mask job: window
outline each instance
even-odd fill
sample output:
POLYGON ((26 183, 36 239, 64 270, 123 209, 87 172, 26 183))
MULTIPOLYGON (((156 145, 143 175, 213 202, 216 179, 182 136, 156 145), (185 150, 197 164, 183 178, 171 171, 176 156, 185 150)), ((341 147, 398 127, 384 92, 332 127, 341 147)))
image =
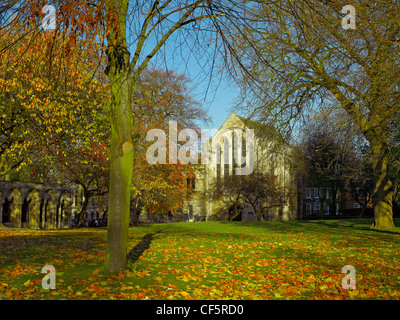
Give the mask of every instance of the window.
POLYGON ((217 181, 219 181, 221 177, 221 164, 217 164, 216 170, 217 172, 216 171, 217 177, 217 181))
POLYGON ((316 198, 317 200, 318 196, 318 188, 314 188, 314 198, 316 198))
POLYGON ((358 209, 360 208, 360 204, 358 203, 353 203, 353 208, 358 209))
POLYGON ((187 185, 188 189, 192 189, 191 190, 195 189, 195 178, 187 178, 187 185))
POLYGON ((229 162, 228 164, 224 164, 224 176, 229 176, 229 162))
POLYGON ((329 215, 329 205, 325 203, 324 206, 324 213, 325 215, 329 215))
MULTIPOLYGON (((223 139, 225 140, 224 143, 223 157, 224 171, 224 177, 229 176, 229 169, 230 163, 229 154, 231 151, 229 147, 229 140, 226 138, 223 139)), ((221 156, 221 160, 222 162, 222 158, 221 156)))
POLYGON ((311 199, 311 191, 308 187, 306 190, 306 199, 311 199))
POLYGON ((311 213, 312 205, 310 204, 306 204, 306 215, 311 215, 311 213))
POLYGON ((221 164, 222 160, 221 149, 219 142, 217 145, 216 156, 217 154, 216 173, 217 182, 220 181, 221 177, 221 164))
POLYGON ((326 189, 326 199, 329 199, 329 191, 330 190, 326 189))
MULTIPOLYGON (((242 165, 241 163, 241 167, 245 168, 247 164, 246 161, 247 161, 246 152, 246 139, 243 138, 242 141, 242 158, 244 159, 244 163, 242 165)), ((240 163, 238 164, 240 165, 240 163)))

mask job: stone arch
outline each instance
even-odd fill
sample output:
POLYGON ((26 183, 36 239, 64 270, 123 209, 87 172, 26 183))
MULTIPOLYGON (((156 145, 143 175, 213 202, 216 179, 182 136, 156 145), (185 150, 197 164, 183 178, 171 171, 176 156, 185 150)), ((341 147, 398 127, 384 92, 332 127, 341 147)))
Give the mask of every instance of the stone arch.
POLYGON ((46 210, 45 212, 47 202, 47 198, 42 196, 41 198, 39 214, 39 227, 40 229, 44 229, 45 227, 45 216, 46 210))
POLYGON ((9 218, 9 222, 13 227, 17 227, 17 228, 21 227, 21 219, 22 199, 21 192, 20 190, 16 188, 12 188, 7 198, 7 201, 8 199, 10 205, 9 210, 10 213, 9 218))
POLYGON ((2 221, 1 221, 3 224, 8 223, 10 223, 10 220, 11 206, 10 202, 6 196, 2 204, 2 221))
POLYGON ((47 200, 45 203, 45 218, 44 229, 55 229, 56 227, 56 219, 58 206, 56 194, 54 190, 52 189, 48 189, 47 191, 46 189, 47 196, 48 194, 47 200))
POLYGON ((21 226, 22 228, 26 228, 29 227, 29 220, 28 222, 29 216, 29 207, 30 201, 25 197, 23 197, 23 199, 21 207, 21 226))
POLYGON ((60 196, 59 201, 58 220, 57 227, 61 229, 68 228, 70 227, 71 221, 72 198, 70 191, 63 191, 60 196))
POLYGON ((39 192, 38 191, 34 189, 30 189, 27 193, 26 200, 28 203, 28 217, 27 221, 28 223, 28 227, 34 229, 39 229, 40 227, 40 223, 41 205, 42 199, 39 192))

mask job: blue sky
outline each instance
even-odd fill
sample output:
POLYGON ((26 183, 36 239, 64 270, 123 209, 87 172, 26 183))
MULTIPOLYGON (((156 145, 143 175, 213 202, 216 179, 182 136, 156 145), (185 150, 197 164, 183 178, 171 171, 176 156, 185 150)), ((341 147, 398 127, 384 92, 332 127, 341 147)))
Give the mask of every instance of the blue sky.
POLYGON ((212 123, 203 124, 205 129, 210 129, 214 128, 218 129, 228 117, 231 113, 235 104, 235 100, 238 94, 238 89, 231 85, 229 85, 227 81, 224 81, 214 88, 212 89, 216 92, 210 92, 205 102, 204 99, 204 94, 198 96, 203 98, 200 102, 202 102, 205 108, 208 109, 208 113, 212 120, 212 123))
MULTIPOLYGON (((159 68, 173 70, 183 74, 192 80, 191 85, 193 88, 193 98, 204 105, 213 123, 198 123, 200 128, 209 129, 218 129, 228 117, 232 111, 239 93, 239 89, 235 84, 233 80, 228 78, 227 75, 220 71, 221 61, 223 57, 218 52, 215 56, 212 44, 209 49, 207 48, 190 47, 190 43, 185 43, 178 48, 173 36, 153 58, 150 63, 159 68)), ((151 46, 151 41, 146 45, 151 46)))
POLYGON ((177 71, 183 73, 191 79, 194 89, 193 93, 196 100, 203 104, 204 108, 208 110, 208 114, 212 121, 212 123, 199 123, 199 128, 210 129, 219 129, 220 127, 232 112, 237 98, 239 94, 239 88, 234 84, 233 80, 227 79, 227 77, 216 71, 210 84, 210 74, 204 74, 200 69, 197 62, 192 59, 187 63, 187 67, 175 68, 177 71))

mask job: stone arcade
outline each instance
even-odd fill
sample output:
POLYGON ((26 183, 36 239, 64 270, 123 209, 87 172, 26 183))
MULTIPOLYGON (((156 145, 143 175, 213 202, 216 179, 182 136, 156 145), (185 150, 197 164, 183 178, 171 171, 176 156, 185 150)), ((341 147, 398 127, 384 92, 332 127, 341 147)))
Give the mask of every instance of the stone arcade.
POLYGON ((47 184, 11 181, 0 181, 0 220, 3 225, 10 227, 40 229, 57 229, 70 228, 72 216, 76 210, 76 188, 68 186, 56 184, 47 184))

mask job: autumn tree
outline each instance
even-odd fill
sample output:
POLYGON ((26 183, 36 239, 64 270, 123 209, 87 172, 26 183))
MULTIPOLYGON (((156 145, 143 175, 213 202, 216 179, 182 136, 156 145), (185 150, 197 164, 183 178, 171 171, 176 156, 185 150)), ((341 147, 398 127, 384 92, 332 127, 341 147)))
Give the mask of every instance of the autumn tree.
MULTIPOLYGON (((345 4, 341 1, 319 1, 315 0, 297 1, 261 1, 248 13, 252 16, 251 28, 245 28, 230 38, 232 45, 236 47, 236 52, 242 52, 241 60, 251 72, 241 73, 241 84, 243 84, 246 107, 253 116, 262 121, 274 123, 291 131, 299 118, 320 104, 332 101, 345 111, 351 122, 357 125, 370 145, 373 155, 372 164, 375 175, 373 200, 374 212, 373 228, 382 229, 394 228, 392 209, 393 185, 388 176, 388 142, 393 122, 398 121, 400 68, 399 63, 399 34, 400 4, 396 1, 368 1, 355 3, 356 20, 355 29, 341 27, 347 25, 351 16, 345 17, 350 11, 341 12, 345 4)), ((238 55, 232 55, 234 68, 238 55)))
POLYGON ((190 194, 186 181, 187 177, 192 174, 194 169, 190 164, 184 165, 180 163, 157 165, 149 164, 146 158, 146 153, 149 143, 146 138, 150 129, 160 129, 169 132, 169 121, 176 121, 179 128, 189 128, 200 131, 196 123, 209 120, 207 113, 201 104, 194 99, 190 86, 190 81, 187 77, 172 70, 165 70, 154 68, 147 68, 139 77, 133 101, 133 115, 136 120, 133 130, 135 148, 136 152, 132 186, 131 203, 132 211, 138 215, 144 206, 149 214, 175 212, 182 208, 184 201, 190 194))
POLYGON ((242 176, 236 175, 228 175, 216 180, 210 187, 209 193, 209 197, 210 201, 218 201, 222 203, 222 210, 228 210, 228 219, 231 221, 235 220, 242 213, 243 205, 242 192, 240 182, 242 176))
POLYGON ((283 189, 279 187, 276 181, 276 177, 269 174, 255 171, 252 174, 243 176, 239 175, 229 175, 215 181, 213 186, 211 187, 210 194, 213 200, 219 200, 226 204, 228 208, 233 208, 233 215, 230 215, 230 220, 234 219, 241 213, 243 208, 250 206, 259 221, 267 215, 270 209, 282 206, 284 201, 284 194, 283 189))
MULTIPOLYGON (((197 54, 217 54, 231 50, 230 46, 222 46, 225 42, 222 25, 222 19, 231 21, 236 20, 238 27, 244 15, 245 3, 233 1, 222 1, 214 2, 199 0, 193 2, 164 0, 134 2, 127 0, 105 0, 91 1, 75 0, 71 1, 55 0, 53 4, 56 11, 56 27, 53 33, 61 32, 69 41, 68 51, 77 49, 75 38, 96 38, 98 44, 104 45, 108 61, 105 71, 110 83, 111 100, 110 107, 111 111, 110 120, 111 125, 110 158, 109 216, 108 223, 105 268, 107 272, 115 274, 126 267, 126 258, 130 197, 134 155, 132 131, 134 121, 131 110, 133 93, 139 77, 150 61, 168 43, 175 44, 175 48, 189 44, 186 49, 197 54)), ((26 24, 35 23, 37 28, 45 14, 41 12, 45 3, 41 0, 22 2, 8 0, 2 2, 0 8, 1 20, 4 25, 11 21, 19 20, 26 24)), ((25 31, 36 34, 42 32, 40 28, 25 31)), ((102 50, 93 46, 87 47, 92 50, 102 50)), ((50 54, 47 60, 51 64, 52 58, 50 54)), ((2 36, 6 38, 8 32, 3 32, 2 36)), ((1 50, 6 51, 13 43, 1 50)))
MULTIPOLYGON (((38 159, 38 153, 41 148, 52 146, 66 151, 73 144, 83 143, 82 139, 90 137, 92 143, 96 145, 96 139, 100 135, 94 134, 93 126, 97 126, 96 130, 101 133, 105 131, 105 120, 107 116, 107 105, 108 89, 100 74, 96 70, 101 60, 97 54, 85 50, 87 40, 78 40, 82 48, 68 54, 64 51, 69 45, 70 38, 66 39, 60 34, 54 35, 43 33, 34 36, 25 35, 27 42, 18 42, 4 53, 0 70, 1 92, 2 98, 0 107, 2 130, 1 139, 2 168, 13 167, 18 170, 38 159), (53 57, 51 62, 57 65, 57 71, 46 63, 46 58, 50 53, 53 57), (12 160, 6 164, 7 154, 17 157, 13 166, 12 160), (69 146, 60 146, 68 140, 69 146), (23 160, 17 161, 18 157, 23 160)), ((8 28, 13 28, 10 32, 13 37, 1 42, 3 48, 7 46, 10 41, 14 41, 23 36, 24 28, 21 24, 11 24, 8 28)), ((42 162, 40 169, 44 170, 49 163, 42 162)), ((47 158, 44 152, 43 159, 47 158)))
MULTIPOLYGON (((174 34, 182 34, 185 40, 189 34, 195 35, 195 44, 199 44, 199 35, 208 28, 218 31, 219 20, 238 5, 234 2, 220 2, 216 3, 200 0, 192 2, 181 1, 175 2, 168 0, 161 2, 157 0, 152 2, 132 3, 128 1, 110 0, 105 2, 105 15, 108 65, 105 71, 110 81, 112 97, 111 110, 112 114, 111 121, 110 184, 109 204, 110 208, 109 213, 106 264, 106 270, 114 274, 125 267, 129 211, 130 187, 132 178, 133 154, 132 129, 133 119, 130 110, 132 98, 132 89, 136 86, 138 78, 153 57, 174 34), (128 45, 127 29, 134 42, 128 45), (131 26, 127 28, 130 22, 131 26)), ((213 37, 212 32, 206 35, 213 37)))
MULTIPOLYGON (((19 162, 15 161, 13 176, 23 180, 32 180, 46 182, 73 183, 83 187, 83 203, 76 216, 77 223, 85 212, 90 197, 105 194, 108 188, 108 142, 109 136, 108 123, 109 91, 105 75, 97 69, 105 62, 100 52, 89 50, 88 46, 101 47, 91 39, 72 39, 73 43, 81 48, 72 51, 68 49, 71 44, 71 38, 61 34, 40 33, 34 36, 25 35, 26 42, 19 41, 13 47, 6 51, 6 59, 0 67, 4 99, 0 107, 3 112, 4 133, 2 145, 9 148, 2 148, 2 155, 10 154, 23 159, 19 162), (47 59, 48 55, 52 55, 52 67, 47 59), (40 63, 32 64, 32 60, 40 63)), ((13 38, 7 40, 15 40, 23 35, 25 28, 20 24, 11 24, 13 38)), ((3 43, 3 47, 9 43, 3 43)))

